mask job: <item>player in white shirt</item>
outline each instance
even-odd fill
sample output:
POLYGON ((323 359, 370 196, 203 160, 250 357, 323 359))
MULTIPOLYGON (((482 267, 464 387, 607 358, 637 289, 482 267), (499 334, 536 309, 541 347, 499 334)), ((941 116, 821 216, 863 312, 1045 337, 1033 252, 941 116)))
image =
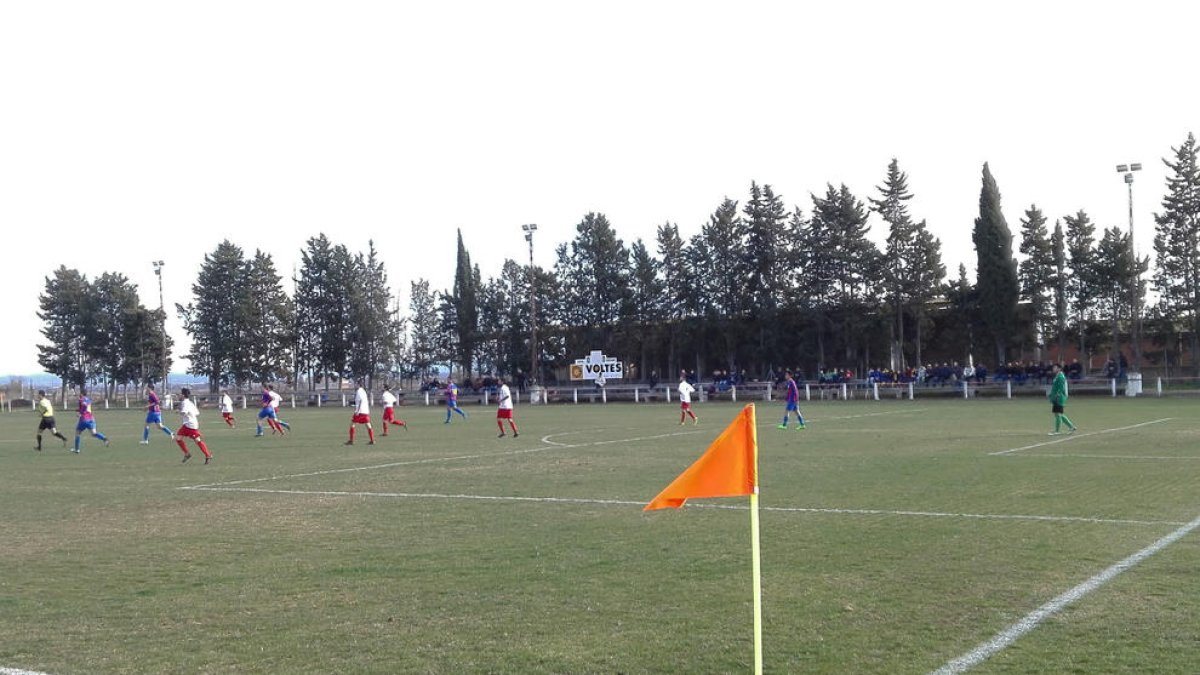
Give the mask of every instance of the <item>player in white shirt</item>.
POLYGON ((190 388, 181 388, 181 398, 178 407, 181 418, 181 424, 175 435, 176 441, 184 455, 182 462, 187 462, 191 457, 184 439, 192 437, 205 457, 205 464, 209 464, 212 459, 212 455, 204 442, 199 430, 198 409, 190 397, 190 388))
POLYGON ((504 421, 507 420, 511 428, 514 438, 519 436, 518 430, 513 417, 513 402, 510 390, 504 378, 498 378, 498 382, 500 386, 497 396, 498 396, 497 423, 500 431, 498 437, 503 437, 506 435, 504 427, 504 421))
POLYGON ((359 381, 354 400, 354 411, 349 431, 349 439, 344 445, 353 445, 356 432, 356 425, 363 424, 367 427, 369 438, 369 445, 375 444, 375 438, 373 428, 370 421, 369 404, 369 398, 365 390, 362 385, 362 381, 359 381))
POLYGON ((686 380, 686 371, 681 371, 678 392, 681 406, 680 425, 685 424, 685 417, 690 416, 694 424, 698 424, 698 418, 691 409, 691 395, 695 390, 693 386, 686 380))
POLYGON ((222 395, 220 403, 220 411, 225 422, 230 428, 236 428, 235 420, 233 416, 233 400, 229 395, 227 390, 222 390, 222 395))
POLYGON ((290 431, 290 424, 282 420, 278 415, 278 411, 282 401, 282 396, 278 393, 272 387, 269 391, 270 400, 270 404, 275 413, 275 419, 277 423, 281 428, 279 433, 283 433, 286 431, 290 431))
POLYGON ((407 426, 406 422, 395 418, 394 408, 398 401, 397 397, 391 392, 390 385, 384 384, 383 391, 381 398, 384 406, 383 413, 383 435, 386 436, 391 425, 399 425, 407 430, 407 426))

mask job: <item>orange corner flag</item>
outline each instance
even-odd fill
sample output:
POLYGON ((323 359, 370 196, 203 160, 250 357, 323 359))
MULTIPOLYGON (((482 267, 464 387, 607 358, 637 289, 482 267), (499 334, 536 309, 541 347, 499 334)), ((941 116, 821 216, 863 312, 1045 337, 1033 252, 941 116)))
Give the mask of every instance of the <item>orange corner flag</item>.
POLYGON ((702 456, 663 490, 645 507, 645 511, 663 508, 679 508, 690 498, 741 496, 754 494, 757 489, 757 453, 755 409, 753 404, 748 404, 711 445, 702 456))

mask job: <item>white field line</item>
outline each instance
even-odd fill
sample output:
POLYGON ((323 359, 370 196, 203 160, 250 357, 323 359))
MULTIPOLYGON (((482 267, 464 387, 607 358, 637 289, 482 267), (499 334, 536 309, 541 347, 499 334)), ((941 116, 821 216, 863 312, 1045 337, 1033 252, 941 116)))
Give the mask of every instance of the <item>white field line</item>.
MULTIPOLYGON (((482 495, 443 493, 378 492, 366 491, 297 490, 242 487, 216 485, 186 488, 197 491, 229 492, 344 497, 430 499, 479 501, 574 504, 588 504, 618 506, 645 506, 645 501, 615 499, 482 495)), ((784 507, 759 506, 761 511, 826 514, 975 519, 1065 522, 1078 522, 1095 524, 1148 525, 1179 525, 1180 521, 1156 521, 1059 516, 1006 514, 980 514, 903 510, 784 507)), ((690 502, 687 507, 730 510, 747 510, 749 506, 690 502)))
POLYGON ((1130 460, 1153 460, 1157 461, 1178 460, 1188 461, 1200 460, 1199 456, 1177 456, 1123 455, 1083 454, 1059 453, 1037 453, 1039 454, 1021 455, 1021 457, 1032 458, 1076 458, 1099 459, 1130 460))
MULTIPOLYGON (((547 446, 508 451, 420 459, 357 467, 342 468, 295 474, 289 474, 190 486, 182 486, 176 489, 189 490, 305 477, 415 465, 486 458, 491 457, 535 453, 549 450, 588 447, 620 443, 627 443, 703 433, 708 430, 693 429, 689 431, 674 432, 641 437, 566 444, 548 440, 554 437, 576 432, 567 432, 545 436, 540 439, 547 446)), ((836 420, 920 412, 926 409, 914 409, 913 410, 893 411, 825 418, 821 420, 836 420)))
POLYGON ((674 432, 649 436, 623 439, 615 439, 572 444, 561 444, 515 450, 444 457, 436 457, 379 464, 264 477, 190 486, 182 486, 176 489, 185 490, 192 490, 268 481, 362 471, 396 467, 447 462, 535 453, 558 449, 588 447, 618 443, 634 442, 701 433, 702 429, 692 431, 674 432))
MULTIPOLYGON (((824 422, 827 421, 854 419, 889 415, 908 414, 923 412, 929 409, 918 408, 916 409, 882 412, 860 414, 829 417, 814 418, 810 421, 824 422)), ((810 420, 806 417, 806 423, 810 420)))
POLYGON ((1128 430, 1169 421, 1174 418, 1163 418, 1161 419, 1120 427, 1091 432, 1066 435, 1060 438, 1053 440, 1006 450, 987 453, 992 456, 1006 455, 1022 451, 1056 444, 1087 437, 1128 430))
POLYGON ((978 646, 970 652, 949 662, 936 671, 932 675, 957 675, 965 672, 1007 647, 1023 635, 1036 627, 1046 619, 1089 594, 1117 576, 1135 566, 1200 527, 1200 516, 1147 547, 1120 561, 1043 605, 999 633, 990 640, 978 646))
POLYGON ((48 674, 35 671, 12 668, 0 667, 0 675, 46 675, 48 674))

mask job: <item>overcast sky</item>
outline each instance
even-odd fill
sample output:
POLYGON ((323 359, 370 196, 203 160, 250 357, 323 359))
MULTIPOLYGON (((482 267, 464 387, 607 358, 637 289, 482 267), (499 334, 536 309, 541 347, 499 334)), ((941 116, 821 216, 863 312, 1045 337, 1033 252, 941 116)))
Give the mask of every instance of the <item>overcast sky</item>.
MULTIPOLYGON (((203 256, 226 237, 246 250, 265 249, 288 276, 307 239, 322 232, 358 252, 373 238, 405 303, 410 281, 423 277, 440 289, 452 284, 456 227, 485 277, 497 275, 505 258, 527 259, 520 224, 538 223, 534 262, 547 268, 586 212, 604 212, 627 244, 639 238, 652 243, 657 225, 670 221, 690 237, 726 196, 744 203, 751 181, 771 184, 788 205, 810 210, 810 194, 844 182, 862 199, 875 195, 892 156, 909 175, 912 213, 940 236, 948 269, 975 265, 970 233, 977 213, 982 163, 989 161, 1014 235, 1024 210, 1035 202, 1051 220, 1084 208, 1100 226, 1127 225, 1127 193, 1115 165, 1138 160, 1145 166, 1134 187, 1136 241, 1149 253, 1155 211, 1165 190, 1161 159, 1200 126, 1195 30, 1200 10, 1184 2, 540 2, 418 3, 388 2, 9 2, 0 4, 0 209, 8 282, 0 297, 0 374, 37 372, 37 298, 52 271, 62 264, 91 276, 118 271, 139 285, 146 306, 159 305, 152 260, 163 259, 166 303, 187 302, 203 256)), ((184 349, 187 340, 172 312, 167 329, 184 349)), ((874 238, 886 236, 876 218, 874 238)))

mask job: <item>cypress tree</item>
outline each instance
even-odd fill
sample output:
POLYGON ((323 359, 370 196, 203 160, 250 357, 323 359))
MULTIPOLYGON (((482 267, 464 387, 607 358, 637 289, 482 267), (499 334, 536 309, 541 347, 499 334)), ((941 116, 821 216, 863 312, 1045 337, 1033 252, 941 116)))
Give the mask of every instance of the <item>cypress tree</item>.
POLYGON ((478 305, 478 270, 472 267, 470 257, 463 240, 461 229, 458 229, 456 267, 453 291, 450 297, 455 316, 454 333, 456 340, 455 357, 467 377, 471 376, 475 355, 475 344, 477 337, 479 312, 478 305))
POLYGON ((993 342, 997 363, 1004 362, 1007 357, 1007 348, 1015 330, 1019 288, 1017 264, 1012 251, 1012 235, 1001 210, 999 190, 986 162, 983 167, 979 217, 974 221, 973 240, 977 255, 977 300, 980 317, 993 342))

